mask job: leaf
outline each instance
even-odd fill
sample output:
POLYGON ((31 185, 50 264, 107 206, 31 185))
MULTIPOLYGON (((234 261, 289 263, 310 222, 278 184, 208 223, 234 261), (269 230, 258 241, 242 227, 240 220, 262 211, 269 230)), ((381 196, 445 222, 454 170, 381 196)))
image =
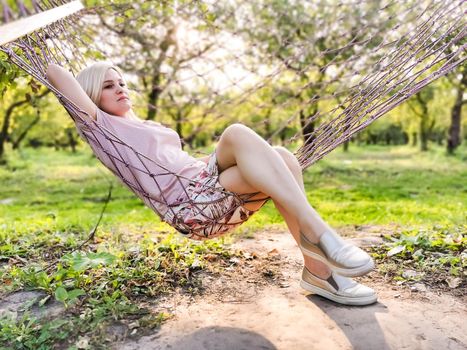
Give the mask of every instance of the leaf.
POLYGON ((424 258, 423 249, 419 249, 415 251, 412 255, 413 258, 418 261, 418 260, 422 260, 424 258))
POLYGON ((191 264, 190 268, 191 267, 194 268, 198 268, 202 265, 201 264, 198 258, 195 258, 191 264))
POLYGON ((66 320, 62 320, 58 319, 60 320, 54 320, 48 323, 47 326, 47 330, 53 330, 61 328, 69 322, 66 320))
POLYGON ((388 251, 387 256, 390 257, 394 255, 398 254, 404 251, 406 247, 402 245, 399 245, 395 247, 388 251))
POLYGON ((411 279, 416 278, 419 274, 414 270, 408 269, 404 271, 403 270, 402 277, 406 279, 411 279))
POLYGON ((217 260, 218 256, 215 254, 209 253, 211 254, 208 254, 204 255, 204 259, 209 262, 213 262, 217 260))
POLYGON ((79 349, 88 349, 89 347, 89 343, 90 339, 88 337, 84 336, 83 336, 78 339, 78 340, 75 344, 76 348, 79 349))
POLYGON ((159 268, 161 264, 161 260, 157 259, 154 263, 153 269, 155 270, 159 269, 159 268))
POLYGON ((37 299, 38 298, 33 298, 27 301, 21 306, 20 311, 26 311, 28 310, 36 303, 37 299))
POLYGON ((68 292, 68 298, 69 300, 73 300, 80 296, 85 294, 85 292, 81 289, 75 289, 68 292))
POLYGON ((412 287, 411 289, 414 291, 422 292, 426 292, 427 290, 426 286, 424 285, 426 284, 420 283, 415 283, 412 287))
POLYGON ((67 257, 67 259, 71 265, 71 268, 76 271, 83 271, 91 267, 93 268, 102 265, 107 265, 112 263, 116 260, 116 256, 105 252, 99 253, 88 253, 84 254, 80 253, 74 254, 70 257, 67 257))
POLYGON ((89 267, 90 263, 89 259, 86 256, 80 255, 73 257, 72 262, 71 268, 76 271, 83 271, 87 269, 89 267))
POLYGON ((50 295, 47 295, 47 296, 43 298, 39 301, 38 306, 41 307, 50 299, 50 295))
POLYGON ((275 248, 271 250, 267 253, 268 255, 269 256, 280 255, 279 251, 275 248))
POLYGON ((116 260, 116 256, 112 254, 104 252, 100 252, 102 253, 89 253, 88 256, 91 262, 91 267, 96 267, 100 265, 107 265, 111 264, 116 260))
POLYGON ((458 287, 461 284, 462 280, 461 278, 457 277, 456 278, 452 277, 448 277, 446 280, 447 283, 449 287, 453 289, 458 287))
POLYGON ((55 292, 55 298, 60 301, 64 302, 68 298, 68 294, 66 290, 62 287, 58 287, 55 292))

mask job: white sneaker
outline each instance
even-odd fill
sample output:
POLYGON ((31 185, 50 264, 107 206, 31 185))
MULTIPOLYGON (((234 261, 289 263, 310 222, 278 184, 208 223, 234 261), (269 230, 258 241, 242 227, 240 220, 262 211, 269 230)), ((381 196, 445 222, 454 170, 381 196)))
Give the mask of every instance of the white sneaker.
POLYGON ((317 244, 313 243, 302 233, 300 235, 300 247, 303 253, 308 256, 320 261, 327 265, 331 270, 336 272, 340 275, 350 277, 361 276, 371 271, 374 267, 374 261, 365 251, 349 243, 344 240, 334 232, 328 231, 323 234, 317 244))
POLYGON ((362 306, 371 304, 377 302, 377 295, 374 290, 355 281, 350 278, 344 277, 332 272, 330 277, 326 280, 318 278, 314 275, 305 267, 302 274, 302 279, 300 283, 301 287, 308 291, 326 298, 338 303, 348 305, 358 305, 362 306))

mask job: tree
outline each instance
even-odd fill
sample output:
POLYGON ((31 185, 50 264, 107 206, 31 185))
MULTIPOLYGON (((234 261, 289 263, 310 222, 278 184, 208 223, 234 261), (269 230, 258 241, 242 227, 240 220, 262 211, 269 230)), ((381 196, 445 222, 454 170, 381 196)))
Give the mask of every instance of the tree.
MULTIPOLYGON (((225 27, 231 31, 242 36, 251 48, 251 52, 257 56, 258 64, 268 64, 274 67, 280 67, 281 74, 288 75, 293 85, 297 87, 295 94, 290 100, 295 103, 297 120, 301 128, 305 144, 313 141, 311 137, 316 123, 330 105, 329 100, 339 103, 333 94, 340 89, 350 86, 350 79, 342 78, 358 66, 361 74, 372 61, 364 58, 365 50, 370 51, 382 42, 385 28, 389 27, 394 23, 394 19, 381 23, 374 14, 378 12, 381 4, 377 1, 353 6, 337 6, 326 1, 307 2, 284 0, 270 2, 258 1, 241 3, 242 7, 239 11, 236 3, 218 10, 218 22, 226 23, 225 27)), ((341 129, 342 136, 346 137, 348 126, 341 129)), ((347 125, 351 119, 343 117, 343 124, 347 125)), ((387 10, 397 12, 397 6, 393 6, 387 10)), ((289 126, 291 120, 287 120, 283 126, 289 126)), ((343 101, 344 107, 352 101, 343 101)), ((375 53, 373 59, 379 59, 375 53)))
MULTIPOLYGON (((158 105, 162 94, 176 78, 178 71, 191 61, 199 57, 209 50, 212 45, 210 41, 205 41, 202 47, 194 48, 185 47, 181 48, 177 33, 181 24, 189 23, 182 12, 174 14, 171 2, 150 2, 136 1, 128 4, 116 5, 114 10, 122 14, 118 17, 110 16, 104 13, 100 13, 100 19, 105 28, 116 35, 119 44, 113 45, 113 55, 123 70, 137 75, 139 90, 146 96, 147 110, 146 119, 155 120, 158 110, 158 105)), ((196 22, 191 24, 196 26, 196 22)))
POLYGON ((418 135, 420 142, 420 151, 428 151, 428 142, 430 135, 436 124, 436 120, 434 116, 430 115, 429 110, 429 103, 434 97, 434 90, 433 86, 427 86, 421 91, 416 94, 407 102, 410 109, 415 114, 419 121, 419 130, 418 135))
POLYGON ((27 127, 23 129, 15 140, 11 136, 12 131, 10 130, 14 113, 21 108, 30 107, 34 107, 38 102, 42 98, 50 92, 50 90, 46 89, 41 90, 38 84, 31 78, 29 78, 25 89, 18 89, 17 84, 14 84, 15 88, 15 92, 13 100, 9 105, 2 105, 3 115, 0 131, 0 157, 4 156, 5 144, 8 140, 13 144, 14 148, 17 148, 26 135, 37 122, 37 121, 31 122, 27 127), (21 99, 19 97, 21 96, 25 96, 21 99))
POLYGON ((461 74, 461 78, 457 86, 456 93, 456 99, 451 111, 451 122, 448 133, 447 144, 447 150, 449 154, 453 154, 455 150, 461 143, 461 130, 462 108, 467 102, 464 98, 464 94, 467 86, 467 68, 463 66, 463 70, 461 74))

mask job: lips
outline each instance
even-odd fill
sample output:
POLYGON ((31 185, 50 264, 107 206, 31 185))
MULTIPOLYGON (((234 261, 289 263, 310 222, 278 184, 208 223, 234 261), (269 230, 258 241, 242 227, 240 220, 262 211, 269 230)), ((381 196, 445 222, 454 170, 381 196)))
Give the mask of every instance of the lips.
POLYGON ((126 96, 122 96, 124 97, 120 97, 117 101, 128 100, 130 99, 126 96))

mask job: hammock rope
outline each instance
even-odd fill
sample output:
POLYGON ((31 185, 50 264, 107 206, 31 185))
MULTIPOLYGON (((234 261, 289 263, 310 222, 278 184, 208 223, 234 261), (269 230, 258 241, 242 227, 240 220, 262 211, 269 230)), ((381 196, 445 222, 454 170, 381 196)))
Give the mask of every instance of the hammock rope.
MULTIPOLYGON (((341 38, 338 47, 322 47, 323 36, 302 36, 301 40, 294 39, 293 33, 279 38, 281 44, 277 49, 263 52, 261 62, 254 56, 262 47, 248 25, 261 26, 261 20, 250 20, 260 11, 270 11, 268 2, 237 1, 233 2, 183 2, 178 5, 163 1, 162 6, 172 6, 173 20, 202 26, 213 41, 208 41, 200 34, 200 50, 192 61, 178 57, 176 52, 164 52, 166 58, 174 61, 175 66, 167 70, 166 81, 157 86, 161 91, 159 105, 147 106, 161 113, 171 108, 181 110, 180 104, 193 104, 202 110, 203 121, 193 129, 200 132, 207 117, 222 121, 234 120, 236 107, 245 104, 251 106, 252 113, 276 113, 283 117, 267 140, 271 142, 291 124, 300 130, 283 144, 299 143, 300 147, 295 154, 304 170, 357 133, 435 80, 453 71, 466 60, 465 1, 432 0, 403 2, 389 1, 378 6, 370 1, 344 1, 338 4, 302 2, 304 7, 324 10, 322 18, 315 18, 305 11, 295 25, 296 30, 314 22, 318 29, 325 24, 322 19, 329 13, 336 17, 336 22, 347 20, 351 9, 358 8, 362 10, 349 36, 344 36, 339 27, 327 34, 332 38, 341 38), (188 82, 206 89, 211 99, 189 96, 179 101, 174 97, 178 92, 186 92, 188 82), (253 75, 254 83, 248 83, 249 75, 234 80, 226 72, 232 63, 253 75), (222 35, 248 42, 248 50, 231 48, 222 35), (211 86, 212 74, 223 71, 228 85, 216 88, 211 86), (227 53, 227 57, 218 60, 212 53, 217 49, 227 53), (271 96, 259 102, 257 97, 272 88, 271 96), (258 66, 267 66, 266 73, 257 73, 258 66), (286 57, 281 56, 280 49, 287 49, 290 54, 286 57), (316 57, 307 63, 303 57, 316 57)), ((4 43, 0 35, 0 49, 12 62, 52 90, 78 127, 80 134, 92 146, 102 150, 109 160, 108 168, 151 209, 163 219, 176 214, 158 179, 167 176, 172 176, 183 189, 187 205, 193 206, 200 215, 205 215, 206 202, 195 203, 190 200, 186 188, 193 180, 174 173, 164 165, 137 151, 109 130, 88 117, 47 81, 45 71, 50 62, 66 67, 75 74, 86 65, 93 54, 111 58, 107 44, 97 46, 101 39, 120 33, 120 28, 131 27, 131 19, 125 12, 136 10, 131 4, 110 5, 79 10, 79 1, 33 1, 30 10, 19 1, 16 13, 2 0, 3 25, 0 29, 12 28, 23 17, 44 15, 45 11, 59 11, 64 6, 75 6, 73 12, 4 43), (160 196, 154 196, 137 180, 142 176, 150 177, 160 196), (137 164, 129 164, 128 156, 137 158, 137 164), (113 19, 104 18, 110 10, 114 15, 113 19), (104 27, 96 25, 100 21, 105 23, 104 27), (158 168, 157 174, 149 169, 158 168)), ((230 215, 231 211, 218 216, 205 218, 213 226, 230 215)), ((253 129, 267 127, 271 121, 266 119, 253 124, 253 129)), ((255 195, 241 198, 235 194, 223 191, 225 196, 234 196, 242 203, 255 195)), ((288 13, 277 13, 277 20, 287 19, 288 13)), ((178 122, 191 122, 190 118, 180 115, 178 122)))

